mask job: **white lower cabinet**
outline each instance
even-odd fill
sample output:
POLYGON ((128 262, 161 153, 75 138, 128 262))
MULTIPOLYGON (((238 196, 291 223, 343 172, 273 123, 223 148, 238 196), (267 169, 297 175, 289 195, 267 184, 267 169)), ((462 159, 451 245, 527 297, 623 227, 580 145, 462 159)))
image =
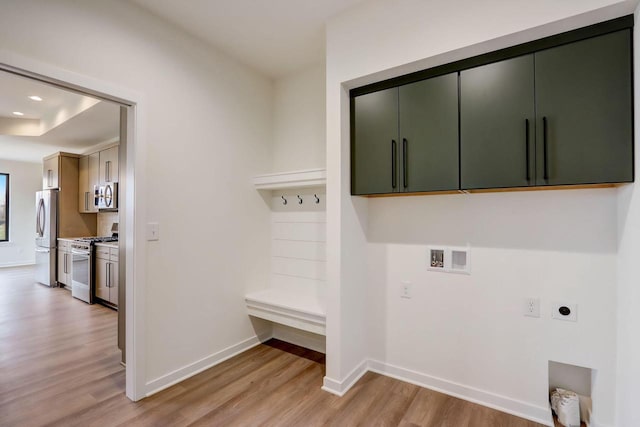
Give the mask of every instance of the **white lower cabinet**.
POLYGON ((118 263, 118 248, 96 245, 95 278, 95 291, 96 297, 110 303, 116 307, 118 304, 118 290, 119 286, 118 263))
POLYGON ((57 259, 57 281, 59 285, 64 285, 70 288, 72 279, 71 276, 71 260, 72 262, 70 242, 65 240, 58 240, 57 259))

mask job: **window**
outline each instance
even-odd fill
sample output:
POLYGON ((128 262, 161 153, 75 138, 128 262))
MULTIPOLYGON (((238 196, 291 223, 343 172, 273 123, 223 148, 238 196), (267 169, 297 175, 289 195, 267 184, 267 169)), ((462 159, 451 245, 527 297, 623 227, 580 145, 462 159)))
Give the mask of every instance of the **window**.
POLYGON ((0 242, 4 241, 8 241, 9 231, 9 175, 7 174, 0 173, 0 242))

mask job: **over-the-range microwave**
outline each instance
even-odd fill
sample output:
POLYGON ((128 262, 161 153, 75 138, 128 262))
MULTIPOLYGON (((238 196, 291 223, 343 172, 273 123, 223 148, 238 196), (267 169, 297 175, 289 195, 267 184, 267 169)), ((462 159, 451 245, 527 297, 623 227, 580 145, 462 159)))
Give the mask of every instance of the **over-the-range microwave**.
POLYGON ((94 186, 95 201, 95 205, 98 209, 105 210, 113 210, 118 209, 118 183, 109 183, 104 185, 98 186, 94 186))

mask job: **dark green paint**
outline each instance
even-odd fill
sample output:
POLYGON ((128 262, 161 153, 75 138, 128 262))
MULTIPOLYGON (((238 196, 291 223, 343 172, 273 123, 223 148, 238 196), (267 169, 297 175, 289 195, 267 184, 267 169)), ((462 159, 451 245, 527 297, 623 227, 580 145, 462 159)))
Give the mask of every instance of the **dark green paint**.
POLYGON ((537 131, 539 136, 537 142, 537 185, 554 185, 628 182, 633 180, 633 143, 631 41, 631 30, 624 30, 535 53, 537 131), (544 179, 544 150, 543 117, 547 122, 547 156, 548 180, 544 179))
POLYGON ((392 167, 392 141, 396 141, 396 149, 401 149, 398 145, 398 88, 393 88, 372 93, 355 98, 353 105, 354 111, 352 124, 354 128, 352 150, 352 194, 356 195, 392 193, 399 190, 399 185, 394 189, 392 185, 393 178, 392 171, 396 171, 395 179, 397 183, 398 162, 396 157, 396 165, 392 167))
POLYGON ((459 189, 458 176, 458 83, 457 72, 400 87, 399 97, 400 151, 400 179, 401 191, 416 192, 455 190, 459 189), (406 171, 404 168, 403 154, 406 154, 406 171), (401 150, 406 147, 406 153, 401 150))
POLYGON ((463 71, 460 76, 461 142, 460 158, 461 162, 461 189, 476 189, 527 186, 534 183, 534 179, 527 180, 527 175, 533 179, 535 167, 534 160, 534 76, 533 55, 527 55, 463 71), (530 151, 527 155, 527 144, 530 151), (529 124, 527 133, 527 119, 529 124))

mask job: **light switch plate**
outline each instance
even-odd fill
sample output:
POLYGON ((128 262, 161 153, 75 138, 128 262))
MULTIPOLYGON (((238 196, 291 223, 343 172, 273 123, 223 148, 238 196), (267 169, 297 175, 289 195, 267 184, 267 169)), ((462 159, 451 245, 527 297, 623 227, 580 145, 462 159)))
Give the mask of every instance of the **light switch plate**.
POLYGON ((146 232, 148 241, 155 241, 159 240, 159 223, 153 222, 147 224, 147 228, 146 232))

